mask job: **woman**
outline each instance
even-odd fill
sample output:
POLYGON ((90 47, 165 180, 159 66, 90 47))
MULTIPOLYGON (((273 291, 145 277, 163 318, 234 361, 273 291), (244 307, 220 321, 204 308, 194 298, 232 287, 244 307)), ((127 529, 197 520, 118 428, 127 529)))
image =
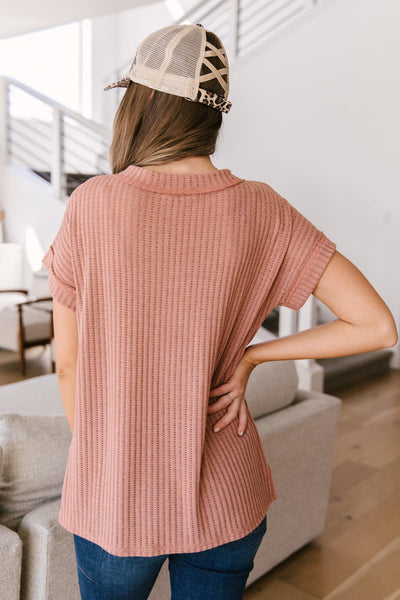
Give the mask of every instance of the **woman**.
POLYGON ((128 77, 105 88, 127 87, 115 117, 110 153, 112 174, 93 177, 71 194, 58 234, 44 257, 53 298, 57 372, 62 399, 73 434, 65 476, 59 521, 74 537, 81 598, 111 600, 148 598, 163 563, 168 558, 173 600, 240 599, 267 526, 267 509, 278 495, 257 429, 246 403, 246 384, 254 367, 265 361, 340 356, 393 346, 398 337, 391 311, 360 271, 336 249, 336 245, 266 183, 242 179, 227 169, 217 169, 211 162, 224 113, 230 112, 228 59, 218 36, 198 24, 173 26, 152 32, 140 45, 128 77), (298 310, 312 293, 338 316, 332 322, 266 343, 248 345, 268 313, 278 304, 298 310))

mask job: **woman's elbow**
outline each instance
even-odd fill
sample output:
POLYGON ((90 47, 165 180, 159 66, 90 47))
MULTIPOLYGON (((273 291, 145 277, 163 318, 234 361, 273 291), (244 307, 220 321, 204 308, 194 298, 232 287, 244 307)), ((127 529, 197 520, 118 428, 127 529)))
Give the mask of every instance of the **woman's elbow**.
POLYGON ((398 341, 398 333, 394 319, 392 315, 384 322, 381 329, 382 341, 382 348, 388 348, 392 347, 396 345, 398 341))
POLYGON ((386 348, 392 347, 398 343, 398 334, 395 320, 388 306, 365 276, 352 262, 336 250, 319 281, 313 293, 321 301, 340 319, 361 328, 367 333, 367 337, 375 347, 386 348))

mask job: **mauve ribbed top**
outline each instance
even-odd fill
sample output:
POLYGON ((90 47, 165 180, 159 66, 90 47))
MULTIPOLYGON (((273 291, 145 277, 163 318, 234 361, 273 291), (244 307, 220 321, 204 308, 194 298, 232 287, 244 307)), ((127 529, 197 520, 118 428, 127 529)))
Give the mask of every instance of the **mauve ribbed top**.
POLYGON ((337 245, 266 183, 238 178, 228 169, 199 174, 166 173, 132 165, 117 174, 95 176, 81 185, 70 195, 60 228, 42 260, 48 271, 51 296, 76 313, 79 334, 74 427, 63 485, 59 521, 66 530, 92 541, 117 556, 142 556, 201 551, 239 538, 251 532, 261 521, 277 494, 256 424, 250 413, 244 437, 238 436, 238 418, 216 434, 211 427, 225 414, 226 408, 208 416, 209 390, 230 379, 245 349, 270 311, 279 304, 298 310, 310 296, 334 252, 337 245))

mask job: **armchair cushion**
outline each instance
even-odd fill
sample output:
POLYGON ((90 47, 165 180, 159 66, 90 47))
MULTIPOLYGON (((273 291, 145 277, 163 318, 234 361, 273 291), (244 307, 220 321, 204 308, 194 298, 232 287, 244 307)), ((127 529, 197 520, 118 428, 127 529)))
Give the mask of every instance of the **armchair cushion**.
POLYGON ((53 416, 23 415, 10 413, 0 415, 0 446, 2 454, 0 484, 0 522, 11 529, 16 530, 23 516, 43 503, 61 496, 63 480, 72 436, 68 422, 65 416, 53 416))

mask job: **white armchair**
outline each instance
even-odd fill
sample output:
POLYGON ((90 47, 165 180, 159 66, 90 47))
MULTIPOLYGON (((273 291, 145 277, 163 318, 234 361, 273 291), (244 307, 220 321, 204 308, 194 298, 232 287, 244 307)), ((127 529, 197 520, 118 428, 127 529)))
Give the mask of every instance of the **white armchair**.
POLYGON ((34 274, 32 286, 28 289, 20 285, 22 280, 21 258, 22 250, 18 244, 0 243, 0 347, 12 351, 19 353, 21 374, 26 375, 25 349, 34 346, 51 344, 51 372, 55 372, 54 347, 52 341, 54 337, 52 311, 52 298, 47 288, 47 293, 43 294, 43 273, 34 274))

